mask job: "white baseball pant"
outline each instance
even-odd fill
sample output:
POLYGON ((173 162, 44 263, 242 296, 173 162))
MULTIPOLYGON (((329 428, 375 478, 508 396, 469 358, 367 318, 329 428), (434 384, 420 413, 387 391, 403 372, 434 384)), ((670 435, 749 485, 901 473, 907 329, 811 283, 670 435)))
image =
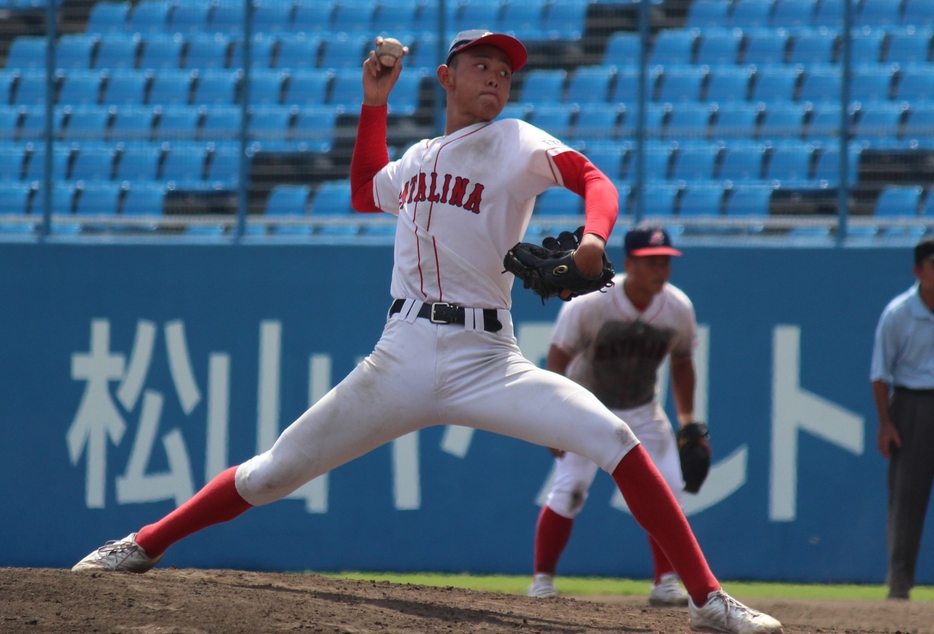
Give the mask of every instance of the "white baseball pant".
POLYGON ((241 464, 236 471, 235 485, 242 498, 256 507, 282 498, 312 479, 402 435, 434 425, 453 424, 499 433, 544 446, 564 447, 587 458, 611 473, 626 453, 639 442, 628 426, 588 391, 566 377, 539 368, 522 356, 513 334, 513 324, 508 310, 497 311, 503 329, 495 333, 482 330, 482 310, 467 309, 467 325, 436 324, 416 316, 422 302, 407 299, 401 312, 391 316, 374 351, 339 384, 287 428, 269 450, 241 464))

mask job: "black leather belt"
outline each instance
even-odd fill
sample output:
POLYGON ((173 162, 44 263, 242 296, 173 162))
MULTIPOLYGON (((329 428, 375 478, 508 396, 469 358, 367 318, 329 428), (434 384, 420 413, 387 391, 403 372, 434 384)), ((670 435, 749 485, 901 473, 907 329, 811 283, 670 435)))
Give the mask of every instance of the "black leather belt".
POLYGON ((917 394, 921 394, 934 395, 934 388, 921 388, 923 389, 912 388, 896 385, 893 390, 917 394))
MULTIPOLYGON (((423 303, 418 313, 417 317, 428 319, 433 323, 462 325, 466 323, 465 315, 466 311, 464 307, 442 302, 423 303)), ((483 319, 483 330, 490 332, 499 332, 502 328, 502 324, 498 319, 496 309, 482 309, 483 319)), ((406 300, 401 299, 395 299, 389 311, 389 316, 401 312, 406 300)))

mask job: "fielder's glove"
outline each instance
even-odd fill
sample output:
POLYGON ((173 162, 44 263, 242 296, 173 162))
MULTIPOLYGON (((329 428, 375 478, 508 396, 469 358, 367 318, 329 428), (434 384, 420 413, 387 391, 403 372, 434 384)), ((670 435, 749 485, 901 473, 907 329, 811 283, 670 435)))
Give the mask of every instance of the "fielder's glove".
POLYGON ((707 440, 709 436, 707 425, 702 422, 695 421, 687 424, 677 431, 676 435, 683 478, 685 482, 684 490, 689 493, 697 493, 708 474, 710 466, 710 449, 707 440))
POLYGON ((604 253, 603 260, 603 270, 597 278, 588 278, 579 271, 573 257, 583 235, 583 227, 579 227, 575 232, 562 231, 557 238, 548 236, 544 239, 541 246, 521 241, 506 253, 504 260, 505 270, 514 274, 517 278, 522 280, 525 288, 530 288, 542 298, 542 302, 552 297, 560 297, 563 291, 570 291, 567 297, 561 298, 567 301, 574 297, 602 289, 613 285, 612 279, 615 274, 614 268, 604 253))

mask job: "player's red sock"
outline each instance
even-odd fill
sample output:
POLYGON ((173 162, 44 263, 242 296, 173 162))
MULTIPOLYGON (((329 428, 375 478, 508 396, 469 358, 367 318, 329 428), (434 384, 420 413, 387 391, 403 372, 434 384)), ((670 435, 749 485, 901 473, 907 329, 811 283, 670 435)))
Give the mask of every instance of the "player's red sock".
POLYGON ((136 541, 150 557, 157 557, 178 541, 206 527, 231 520, 252 507, 244 500, 236 490, 234 478, 237 467, 230 467, 216 477, 190 499, 156 523, 145 526, 138 533, 136 541))
POLYGON ((652 553, 654 568, 654 581, 657 585, 661 580, 662 576, 676 572, 661 547, 655 539, 650 536, 648 537, 652 553))
POLYGON ((686 589, 697 606, 705 605, 709 593, 720 589, 720 584, 710 570, 688 522, 667 485, 641 445, 637 445, 621 461, 612 475, 635 519, 661 547, 667 558, 678 573, 686 589))
POLYGON ((534 572, 554 575, 558 561, 569 539, 574 519, 563 517, 545 505, 542 509, 537 522, 534 551, 534 572))

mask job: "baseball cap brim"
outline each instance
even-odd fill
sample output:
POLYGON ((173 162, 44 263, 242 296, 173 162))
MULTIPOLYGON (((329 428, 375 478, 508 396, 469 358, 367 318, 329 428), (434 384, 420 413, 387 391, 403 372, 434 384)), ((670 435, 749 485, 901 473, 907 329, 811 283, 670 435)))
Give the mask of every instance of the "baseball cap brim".
POLYGON ((682 252, 671 247, 661 246, 663 247, 647 247, 633 250, 627 255, 639 257, 644 256, 660 255, 681 256, 682 252))
POLYGON ((503 33, 486 33, 486 34, 457 46, 451 48, 446 59, 446 63, 450 63, 453 56, 467 49, 482 45, 490 45, 501 49, 507 54, 513 72, 520 70, 527 63, 528 55, 526 48, 518 39, 503 33))

